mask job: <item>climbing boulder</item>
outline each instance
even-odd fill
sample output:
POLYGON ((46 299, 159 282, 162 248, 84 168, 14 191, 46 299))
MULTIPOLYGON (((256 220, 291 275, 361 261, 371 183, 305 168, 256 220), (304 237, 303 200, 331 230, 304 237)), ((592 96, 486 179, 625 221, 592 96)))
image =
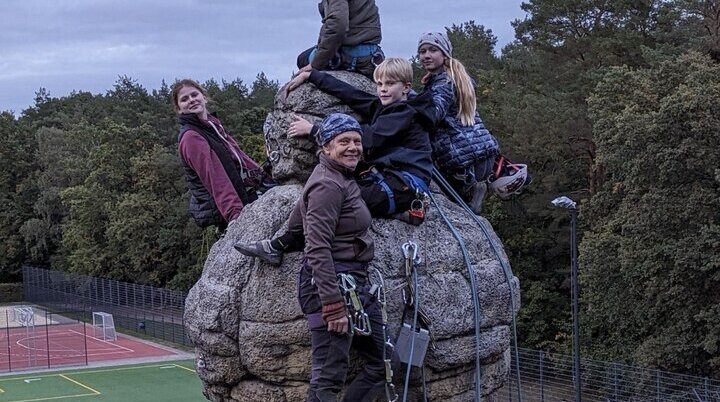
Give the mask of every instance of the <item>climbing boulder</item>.
MULTIPOLYGON (((282 185, 273 188, 243 210, 239 217, 230 224, 224 237, 213 245, 199 281, 191 290, 186 301, 185 321, 187 332, 197 351, 197 372, 203 383, 205 395, 212 401, 304 401, 310 376, 310 338, 307 325, 296 299, 296 279, 303 259, 300 252, 286 254, 280 268, 237 253, 232 244, 272 237, 285 231, 289 215, 302 190, 302 183, 309 175, 316 162, 315 145, 308 140, 288 139, 285 133, 293 112, 314 120, 332 112, 347 112, 346 107, 307 84, 297 89, 286 99, 277 99, 275 109, 268 117, 265 127, 266 141, 279 143, 268 148, 275 153, 274 171, 282 185)), ((394 338, 400 330, 404 306, 401 288, 406 282, 402 245, 409 240, 417 244, 421 261, 418 266, 418 298, 429 319, 435 347, 428 350, 425 360, 428 399, 434 401, 472 401, 475 395, 476 351, 479 355, 482 400, 492 400, 506 381, 510 363, 511 321, 519 306, 519 284, 517 278, 504 271, 502 265, 509 266, 500 241, 485 218, 478 217, 485 230, 465 212, 433 187, 433 203, 423 224, 416 227, 397 220, 374 219, 370 230, 375 242, 375 258, 370 265, 381 273, 385 282, 389 320, 387 333, 394 338), (454 225, 462 241, 458 240, 448 228, 446 219, 454 225), (480 332, 476 334, 476 307, 480 332), (516 305, 511 307, 511 293, 516 305)), ((371 84, 365 77, 340 71, 334 75, 370 91, 371 84)), ((415 369, 411 377, 410 400, 416 400, 422 392, 421 380, 415 369)), ((402 392, 405 368, 395 372, 396 388, 402 392)), ((351 375, 357 372, 358 358, 352 357, 351 375)))

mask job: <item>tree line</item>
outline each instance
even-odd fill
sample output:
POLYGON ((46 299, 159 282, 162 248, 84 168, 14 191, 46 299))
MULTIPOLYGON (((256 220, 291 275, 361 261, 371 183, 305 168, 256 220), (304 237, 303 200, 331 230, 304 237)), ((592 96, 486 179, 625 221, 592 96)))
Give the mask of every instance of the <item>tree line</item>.
MULTIPOLYGON (((517 39, 500 50, 491 31, 472 21, 447 28, 456 55, 476 80, 479 109, 489 129, 499 138, 504 155, 529 165, 534 181, 528 193, 508 202, 490 199, 484 212, 500 236, 523 290, 518 332, 523 346, 563 352, 570 351, 569 216, 549 204, 558 195, 568 195, 580 203, 581 349, 585 356, 715 377, 720 377, 720 174, 720 3, 716 0, 615 0, 532 0, 521 5, 528 17, 514 23, 517 39)), ((121 77, 109 92, 95 95, 79 91, 57 99, 41 89, 30 107, 18 118, 7 112, 0 114, 0 272, 2 281, 18 281, 21 264, 34 264, 69 271, 185 290, 198 278, 213 232, 199 230, 187 216, 187 195, 176 150, 177 124, 166 83, 150 92, 128 77, 121 77)), ((206 82, 212 101, 211 107, 251 156, 264 161, 262 125, 280 85, 260 73, 250 87, 241 81, 206 82)), ((416 80, 422 75, 416 63, 416 80)))

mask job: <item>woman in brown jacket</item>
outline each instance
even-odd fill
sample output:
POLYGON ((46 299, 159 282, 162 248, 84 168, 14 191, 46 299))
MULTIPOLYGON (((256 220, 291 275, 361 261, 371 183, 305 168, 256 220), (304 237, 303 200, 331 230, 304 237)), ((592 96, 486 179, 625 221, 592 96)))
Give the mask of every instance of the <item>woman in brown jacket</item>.
POLYGON ((355 347, 368 363, 345 392, 344 401, 372 401, 383 389, 385 382, 385 368, 383 358, 384 345, 381 310, 377 301, 368 294, 367 268, 374 255, 374 243, 368 232, 371 222, 370 213, 361 196, 360 190, 353 177, 353 173, 362 155, 361 127, 355 119, 347 115, 336 113, 328 116, 322 122, 317 137, 322 149, 318 164, 305 185, 302 196, 292 214, 301 216, 306 240, 305 257, 298 281, 298 296, 302 311, 306 314, 311 332, 312 358, 312 371, 307 401, 336 401, 344 383, 347 372, 350 346, 355 347), (338 278, 341 274, 355 282, 370 327, 369 336, 363 336, 355 332, 347 315, 357 313, 348 310, 345 297, 339 287, 338 278))

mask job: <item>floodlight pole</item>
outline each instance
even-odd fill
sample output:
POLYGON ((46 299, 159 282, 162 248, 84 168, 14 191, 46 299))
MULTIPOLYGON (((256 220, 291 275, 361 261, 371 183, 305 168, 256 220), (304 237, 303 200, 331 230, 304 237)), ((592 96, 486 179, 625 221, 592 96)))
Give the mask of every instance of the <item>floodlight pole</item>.
POLYGON ((573 333, 573 356, 574 364, 573 371, 575 394, 575 402, 581 402, 581 377, 580 360, 579 337, 579 295, 578 272, 577 247, 577 210, 576 203, 568 197, 562 196, 553 200, 552 204, 569 210, 571 221, 571 231, 570 235, 571 249, 571 291, 572 307, 573 333))

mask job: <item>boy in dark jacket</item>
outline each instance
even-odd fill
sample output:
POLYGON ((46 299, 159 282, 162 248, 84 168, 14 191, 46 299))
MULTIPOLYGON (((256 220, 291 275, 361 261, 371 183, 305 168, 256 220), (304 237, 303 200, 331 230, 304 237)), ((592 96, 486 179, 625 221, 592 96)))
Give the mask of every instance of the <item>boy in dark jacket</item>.
MULTIPOLYGON (((414 201, 421 201, 421 194, 428 191, 432 168, 432 151, 428 131, 431 126, 430 116, 434 108, 430 95, 420 95, 408 101, 412 78, 412 67, 407 60, 400 58, 388 58, 378 66, 374 73, 377 89, 377 96, 371 95, 325 73, 315 70, 298 74, 288 85, 288 91, 292 91, 307 80, 323 91, 336 97, 349 106, 368 123, 362 125, 362 140, 364 161, 356 169, 362 196, 373 217, 393 217, 409 221, 409 212, 414 201)), ((303 243, 301 226, 295 225, 296 221, 291 214, 288 232, 273 240, 263 240, 246 244, 239 243, 235 247, 244 255, 257 256, 271 263, 280 263, 282 252, 298 250, 303 243)), ((296 117, 288 132, 289 136, 315 135, 319 128, 301 117, 296 117)))

